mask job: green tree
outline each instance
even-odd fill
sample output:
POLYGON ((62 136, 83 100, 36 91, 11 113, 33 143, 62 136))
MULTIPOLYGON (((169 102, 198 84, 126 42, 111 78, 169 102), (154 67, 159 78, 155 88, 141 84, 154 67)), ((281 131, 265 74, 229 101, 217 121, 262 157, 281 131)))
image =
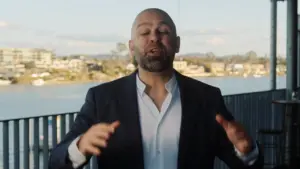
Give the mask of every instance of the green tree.
POLYGON ((36 67, 34 62, 26 62, 25 64, 24 62, 25 69, 32 69, 36 68, 36 67))
POLYGON ((118 59, 123 58, 128 59, 129 55, 129 51, 126 44, 125 43, 121 43, 119 41, 116 45, 116 48, 115 49, 111 51, 112 57, 114 59, 118 59))
POLYGON ((252 50, 250 51, 245 54, 246 60, 251 62, 256 60, 257 58, 257 53, 254 51, 252 50))

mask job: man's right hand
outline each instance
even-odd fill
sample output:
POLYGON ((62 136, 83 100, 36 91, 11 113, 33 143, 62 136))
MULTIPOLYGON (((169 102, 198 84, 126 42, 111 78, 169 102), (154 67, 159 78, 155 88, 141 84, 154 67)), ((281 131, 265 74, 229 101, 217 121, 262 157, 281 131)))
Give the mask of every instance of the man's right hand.
POLYGON ((109 139, 110 135, 114 133, 115 129, 120 125, 120 121, 116 121, 110 124, 104 123, 100 123, 93 126, 84 134, 81 137, 77 143, 78 148, 81 153, 86 156, 89 155, 97 155, 97 156, 101 154, 101 152, 100 148, 105 148, 107 145, 107 140, 109 139))

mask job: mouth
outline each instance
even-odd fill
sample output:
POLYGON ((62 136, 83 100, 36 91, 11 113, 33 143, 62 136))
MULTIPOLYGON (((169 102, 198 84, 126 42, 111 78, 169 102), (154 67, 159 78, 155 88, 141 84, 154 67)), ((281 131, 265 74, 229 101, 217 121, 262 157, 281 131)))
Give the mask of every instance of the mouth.
POLYGON ((153 53, 156 52, 160 52, 162 50, 158 48, 154 48, 149 51, 153 53))
POLYGON ((162 49, 158 48, 153 48, 151 49, 147 52, 153 55, 157 55, 162 53, 162 49))

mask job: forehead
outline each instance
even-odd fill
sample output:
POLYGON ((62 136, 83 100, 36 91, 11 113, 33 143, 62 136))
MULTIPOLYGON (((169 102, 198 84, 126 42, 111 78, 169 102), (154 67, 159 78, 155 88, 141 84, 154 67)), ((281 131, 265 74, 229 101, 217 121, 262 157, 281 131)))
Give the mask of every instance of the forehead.
POLYGON ((171 27, 172 26, 171 21, 168 16, 167 16, 162 13, 155 11, 146 11, 137 16, 135 23, 136 28, 143 25, 153 25, 162 24, 167 25, 171 27))

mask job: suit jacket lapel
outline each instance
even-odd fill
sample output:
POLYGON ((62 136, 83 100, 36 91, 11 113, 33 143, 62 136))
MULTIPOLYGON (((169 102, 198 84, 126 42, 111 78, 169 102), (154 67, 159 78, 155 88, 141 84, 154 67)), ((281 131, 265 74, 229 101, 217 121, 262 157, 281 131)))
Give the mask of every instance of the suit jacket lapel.
POLYGON ((144 168, 143 150, 142 139, 141 129, 139 115, 137 95, 136 76, 136 72, 135 72, 130 75, 129 76, 124 78, 124 83, 120 83, 120 85, 122 85, 120 92, 119 90, 118 98, 117 111, 119 114, 121 124, 120 128, 122 128, 122 132, 126 133, 126 137, 132 137, 129 139, 135 143, 130 151, 130 154, 124 154, 124 158, 130 158, 129 161, 133 160, 134 162, 133 166, 135 166, 131 168, 137 168, 141 169, 144 168), (133 158, 135 159, 130 159, 133 158))
MULTIPOLYGON (((201 129, 196 132, 200 132, 202 136, 205 136, 205 126, 204 126, 206 117, 205 116, 205 95, 204 89, 199 86, 195 86, 196 83, 192 83, 191 80, 183 76, 177 72, 175 72, 180 92, 181 101, 182 107, 182 118, 181 123, 179 143, 178 162, 178 169, 184 169, 187 163, 191 157, 189 157, 188 150, 193 149, 193 144, 188 144, 193 140, 193 136, 199 133, 194 133, 196 127, 201 129)), ((119 89, 117 109, 121 123, 121 127, 123 122, 122 132, 126 132, 126 135, 133 138, 135 144, 133 148, 128 156, 124 155, 124 158, 128 159, 129 161, 133 160, 134 162, 132 168, 144 168, 144 162, 142 136, 139 115, 136 85, 136 75, 137 71, 136 71, 124 79, 124 83, 118 84, 122 86, 120 91, 119 89)))
POLYGON ((196 131, 201 132, 204 137, 205 133, 205 128, 201 126, 205 119, 204 107, 205 105, 205 100, 203 96, 203 92, 201 86, 195 86, 194 83, 190 83, 193 81, 183 76, 176 71, 176 76, 179 87, 181 99, 182 109, 182 118, 181 123, 179 143, 178 162, 178 169, 184 169, 190 157, 187 151, 194 148, 190 141, 195 141, 192 137, 199 133, 193 133, 196 131), (200 127, 200 131, 195 129, 200 127))

